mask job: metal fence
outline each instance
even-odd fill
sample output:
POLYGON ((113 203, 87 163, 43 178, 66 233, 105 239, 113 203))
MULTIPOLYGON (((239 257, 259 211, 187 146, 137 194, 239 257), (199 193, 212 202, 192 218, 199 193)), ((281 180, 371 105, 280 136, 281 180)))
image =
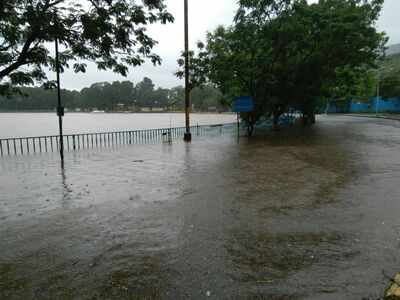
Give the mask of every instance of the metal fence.
MULTIPOLYGON (((110 147, 116 145, 122 145, 145 144, 161 142, 167 142, 183 137, 185 131, 185 127, 177 127, 173 128, 151 129, 142 130, 124 131, 75 134, 63 135, 64 151, 76 151, 82 149, 89 149, 101 147, 110 147)), ((0 156, 19 155, 52 152, 59 151, 59 135, 48 136, 26 137, 0 139, 0 156)), ((237 128, 236 122, 228 124, 204 125, 191 126, 191 131, 192 135, 196 135, 221 134, 236 132, 237 128)))

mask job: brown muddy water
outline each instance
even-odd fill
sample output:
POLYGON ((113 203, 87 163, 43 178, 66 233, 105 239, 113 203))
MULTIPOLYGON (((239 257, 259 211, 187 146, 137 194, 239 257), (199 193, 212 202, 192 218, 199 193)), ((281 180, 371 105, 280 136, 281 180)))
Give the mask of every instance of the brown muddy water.
POLYGON ((0 299, 286 299, 358 299, 381 296, 388 282, 381 273, 394 274, 400 270, 400 221, 400 122, 338 116, 321 118, 316 126, 310 129, 295 128, 238 140, 231 136, 195 138, 192 144, 177 142, 173 144, 123 146, 111 149, 92 150, 66 154, 65 171, 60 170, 57 154, 0 158, 0 299))

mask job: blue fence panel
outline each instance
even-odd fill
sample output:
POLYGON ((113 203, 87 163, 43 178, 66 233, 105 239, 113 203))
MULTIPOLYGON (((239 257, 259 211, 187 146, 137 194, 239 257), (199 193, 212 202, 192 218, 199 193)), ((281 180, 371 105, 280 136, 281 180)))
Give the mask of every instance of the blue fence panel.
POLYGON ((328 109, 328 113, 373 113, 377 112, 382 113, 400 113, 400 97, 396 97, 385 99, 381 97, 371 97, 368 101, 364 102, 352 100, 348 101, 348 105, 344 106, 343 105, 339 106, 334 102, 329 103, 328 109), (344 112, 343 107, 345 107, 344 112))
POLYGON ((380 112, 399 113, 400 111, 400 98, 397 97, 393 98, 385 99, 375 97, 371 99, 371 104, 373 112, 377 111, 380 112))
POLYGON ((357 102, 351 101, 349 111, 351 113, 366 113, 371 112, 372 105, 369 101, 368 103, 362 102, 357 102))

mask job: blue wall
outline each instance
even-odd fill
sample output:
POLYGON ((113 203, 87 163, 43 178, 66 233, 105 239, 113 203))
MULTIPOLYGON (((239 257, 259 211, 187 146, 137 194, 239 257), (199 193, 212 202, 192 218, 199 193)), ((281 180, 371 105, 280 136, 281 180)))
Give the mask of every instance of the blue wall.
MULTIPOLYGON (((379 101, 378 106, 378 111, 381 112, 392 112, 399 113, 400 111, 400 98, 398 97, 395 98, 383 99, 382 99, 379 101)), ((376 110, 376 97, 374 100, 374 107, 376 110)))
POLYGON ((374 97, 370 98, 368 102, 360 102, 352 100, 345 105, 338 106, 335 102, 330 102, 328 109, 328 113, 375 113, 378 109, 378 112, 382 113, 386 112, 391 113, 400 113, 400 97, 397 97, 386 99, 374 97))
POLYGON ((372 108, 375 107, 370 100, 368 103, 362 102, 358 102, 350 101, 349 106, 349 113, 365 113, 372 112, 372 108))

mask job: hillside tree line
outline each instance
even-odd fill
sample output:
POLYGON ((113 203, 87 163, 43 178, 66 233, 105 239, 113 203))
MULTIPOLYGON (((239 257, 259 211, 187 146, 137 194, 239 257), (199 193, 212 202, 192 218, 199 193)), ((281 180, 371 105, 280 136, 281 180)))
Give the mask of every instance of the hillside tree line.
MULTIPOLYGON (((75 110, 90 111, 95 109, 107 111, 130 110, 139 110, 144 107, 151 111, 154 108, 160 108, 171 111, 179 111, 183 109, 184 105, 184 89, 181 85, 170 89, 160 87, 156 88, 154 84, 150 78, 145 77, 142 81, 136 84, 130 81, 101 82, 92 84, 90 87, 84 88, 80 91, 63 89, 61 93, 63 103, 66 108, 70 110, 75 110)), ((51 111, 56 109, 57 103, 56 89, 45 89, 42 87, 23 87, 20 94, 4 96, 0 96, 0 110, 5 111, 51 111)), ((219 90, 210 85, 195 88, 192 92, 192 103, 195 111, 222 110, 227 109, 220 103, 223 103, 223 97, 219 90)))

